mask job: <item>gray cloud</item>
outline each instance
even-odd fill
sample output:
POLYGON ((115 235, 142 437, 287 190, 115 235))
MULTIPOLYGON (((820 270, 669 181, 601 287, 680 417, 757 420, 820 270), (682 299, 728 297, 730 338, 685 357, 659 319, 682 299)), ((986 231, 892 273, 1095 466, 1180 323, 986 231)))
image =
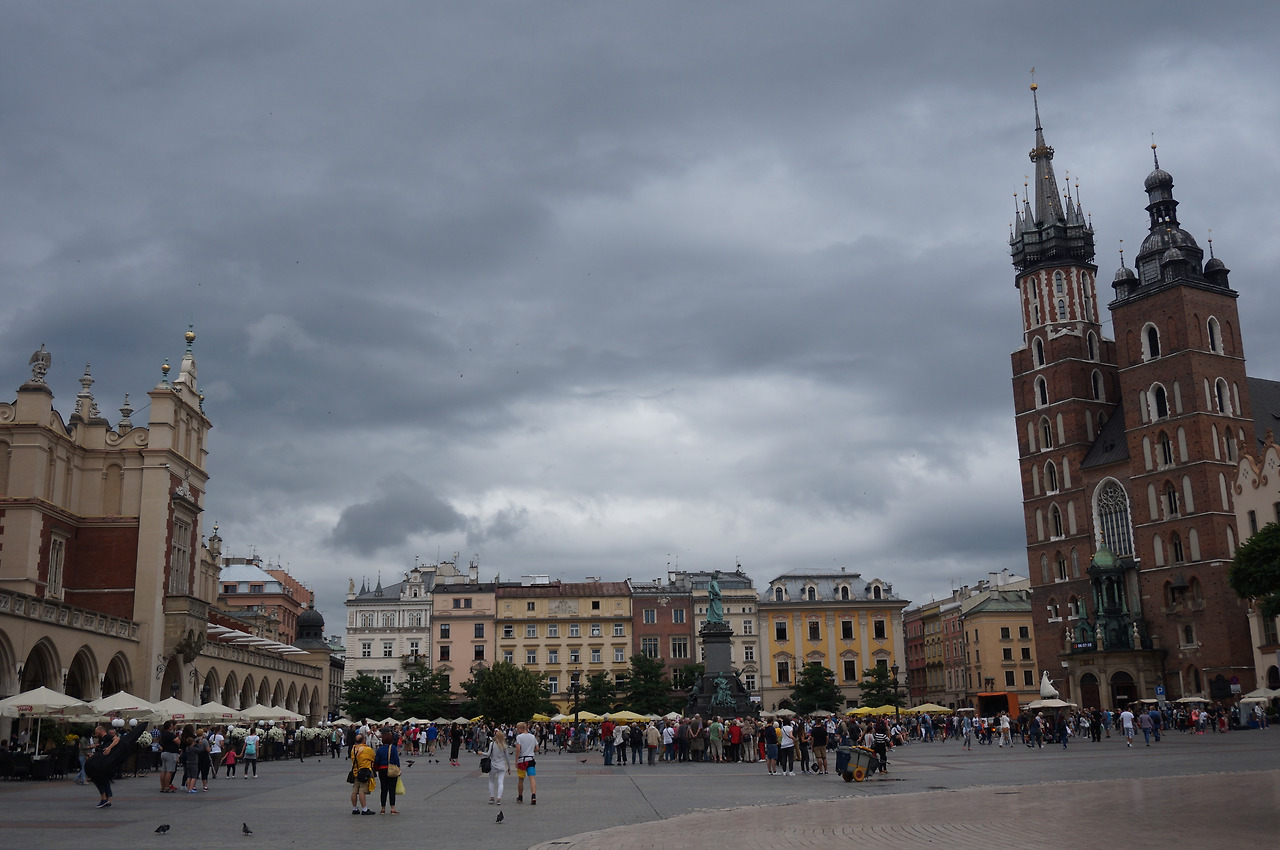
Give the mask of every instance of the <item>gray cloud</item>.
POLYGON ((370 555, 384 549, 398 547, 417 534, 450 532, 466 527, 465 518, 446 502, 420 483, 398 473, 380 482, 378 495, 366 501, 350 505, 343 509, 333 530, 330 541, 333 546, 363 555, 370 555))

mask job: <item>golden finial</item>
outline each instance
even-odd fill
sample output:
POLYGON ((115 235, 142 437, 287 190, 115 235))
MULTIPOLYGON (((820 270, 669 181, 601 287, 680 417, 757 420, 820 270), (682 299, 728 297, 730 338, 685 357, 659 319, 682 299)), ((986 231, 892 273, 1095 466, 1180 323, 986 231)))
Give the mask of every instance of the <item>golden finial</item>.
POLYGON ((162 372, 166 377, 169 372, 171 368, 167 357, 162 367, 162 372))
POLYGON ((194 341, 197 336, 193 330, 193 325, 189 325, 188 329, 184 335, 184 339, 189 347, 194 341))
POLYGON ((1033 66, 1030 70, 1031 79, 1030 88, 1033 92, 1037 91, 1038 87, 1034 79, 1035 75, 1035 69, 1033 66))

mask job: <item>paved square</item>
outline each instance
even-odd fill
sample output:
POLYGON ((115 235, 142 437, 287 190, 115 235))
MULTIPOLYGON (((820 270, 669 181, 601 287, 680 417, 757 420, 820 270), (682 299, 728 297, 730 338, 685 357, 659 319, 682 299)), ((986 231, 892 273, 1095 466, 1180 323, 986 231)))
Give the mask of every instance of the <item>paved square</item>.
POLYGON ((259 780, 217 779, 209 793, 160 795, 155 775, 116 783, 116 805, 97 811, 95 790, 68 782, 0 783, 4 823, 15 847, 62 849, 100 838, 113 847, 245 847, 249 843, 349 850, 361 841, 397 846, 579 850, 674 847, 696 834, 738 847, 846 847, 854 840, 891 848, 943 841, 949 847, 1080 843, 1082 825, 1107 843, 1135 846, 1274 839, 1280 803, 1280 732, 1269 730, 1198 736, 1171 735, 1156 746, 1125 748, 1122 739, 1073 743, 1068 750, 982 747, 966 753, 956 743, 912 744, 894 752, 889 778, 852 784, 829 776, 766 776, 762 764, 684 764, 604 768, 599 754, 539 756, 540 792, 537 807, 515 804, 514 776, 504 792, 504 822, 499 825, 475 758, 464 757, 465 769, 418 760, 404 771, 407 796, 397 803, 401 816, 351 817, 343 760, 262 763, 259 780), (162 822, 172 825, 166 837, 153 832, 162 822), (239 833, 243 821, 255 831, 250 838, 239 833))

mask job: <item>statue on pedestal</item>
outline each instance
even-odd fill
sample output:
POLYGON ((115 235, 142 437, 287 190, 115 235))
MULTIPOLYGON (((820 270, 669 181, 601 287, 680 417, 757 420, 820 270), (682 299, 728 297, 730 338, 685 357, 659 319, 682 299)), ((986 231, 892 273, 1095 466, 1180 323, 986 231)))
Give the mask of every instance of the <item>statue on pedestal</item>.
POLYGON ((723 606, 721 592, 718 582, 719 571, 714 571, 708 586, 708 592, 707 623, 713 623, 724 624, 723 606))

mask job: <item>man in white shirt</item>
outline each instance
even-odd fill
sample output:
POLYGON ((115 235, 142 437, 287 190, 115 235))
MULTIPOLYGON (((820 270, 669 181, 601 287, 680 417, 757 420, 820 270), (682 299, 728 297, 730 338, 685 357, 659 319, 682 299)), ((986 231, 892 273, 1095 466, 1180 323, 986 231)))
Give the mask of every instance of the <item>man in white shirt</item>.
POLYGON ((1001 712, 999 720, 1000 726, 1000 738, 999 747, 1002 748, 1007 745, 1011 748, 1011 722, 1008 712, 1001 712))
POLYGON ((530 784, 530 805, 536 805, 536 763, 535 756, 538 744, 535 736, 529 732, 527 724, 522 721, 517 724, 516 746, 517 785, 517 803, 523 803, 523 791, 525 778, 528 777, 530 784))
POLYGON ((794 776, 794 728, 789 721, 784 721, 779 733, 779 763, 783 774, 794 776))
POLYGON ((1120 717, 1123 733, 1126 739, 1126 747, 1132 747, 1132 740, 1135 734, 1134 719, 1133 713, 1126 707, 1121 713, 1120 717))

